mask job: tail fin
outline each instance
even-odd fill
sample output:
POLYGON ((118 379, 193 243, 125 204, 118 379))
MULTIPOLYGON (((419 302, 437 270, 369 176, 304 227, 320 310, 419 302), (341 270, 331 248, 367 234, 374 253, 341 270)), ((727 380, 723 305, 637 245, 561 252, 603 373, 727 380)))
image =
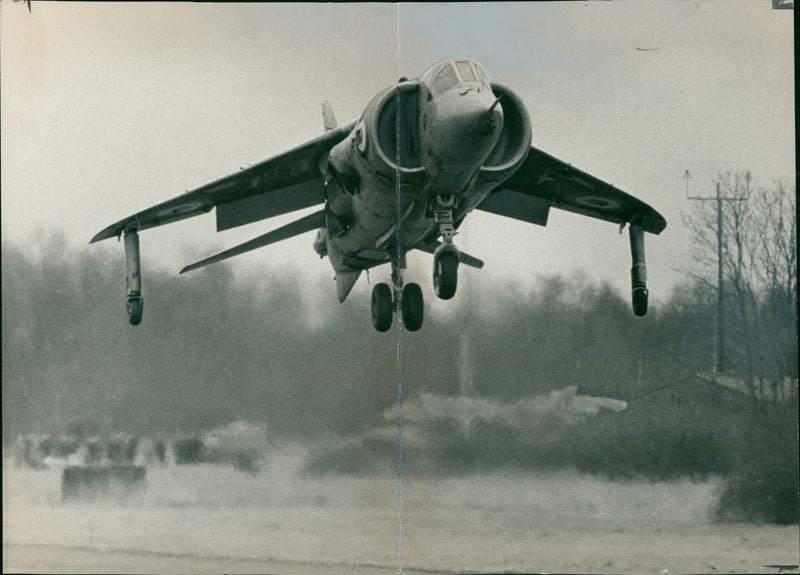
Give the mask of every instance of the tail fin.
POLYGON ((325 100, 322 104, 323 117, 324 123, 324 127, 325 131, 329 131, 335 129, 337 126, 337 124, 332 107, 329 101, 325 100))

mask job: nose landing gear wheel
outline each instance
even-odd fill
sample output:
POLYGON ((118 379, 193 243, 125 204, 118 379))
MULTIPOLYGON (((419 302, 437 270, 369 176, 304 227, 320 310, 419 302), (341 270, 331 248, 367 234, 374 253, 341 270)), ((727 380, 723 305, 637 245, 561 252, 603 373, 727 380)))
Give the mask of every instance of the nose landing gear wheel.
POLYGON ((388 331, 392 324, 393 308, 392 296, 390 287, 384 283, 376 284, 372 291, 371 304, 372 321, 375 329, 380 332, 384 332, 388 331))
POLYGON ((456 291, 457 285, 458 255, 452 252, 445 251, 436 258, 434 264, 434 286, 437 296, 441 299, 446 300, 452 298, 456 291))
POLYGON ((424 308, 422 291, 419 285, 415 283, 410 283, 405 286, 402 293, 402 319, 404 327, 411 332, 419 330, 423 321, 424 308))

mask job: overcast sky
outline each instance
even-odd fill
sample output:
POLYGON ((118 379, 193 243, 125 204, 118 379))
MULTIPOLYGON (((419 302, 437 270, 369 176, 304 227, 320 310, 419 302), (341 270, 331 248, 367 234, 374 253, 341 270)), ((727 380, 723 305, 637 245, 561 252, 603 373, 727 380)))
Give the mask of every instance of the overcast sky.
MULTIPOLYGON (((414 78, 439 59, 456 55, 470 56, 485 65, 493 79, 508 86, 526 103, 532 120, 534 145, 648 202, 665 216, 669 227, 658 237, 647 235, 648 270, 653 298, 666 297, 687 266, 689 240, 679 215, 691 209, 683 176, 689 168, 691 195, 712 195, 715 172, 748 169, 762 185, 780 179, 792 185, 795 173, 793 11, 771 9, 770 0, 726 2, 597 2, 485 4, 311 4, 79 3, 33 2, 32 9, 4 0, 0 5, 2 92, 2 238, 34 247, 38 235, 61 231, 70 245, 123 260, 123 248, 112 240, 90 247, 87 242, 97 231, 128 215, 298 145, 322 133, 321 101, 330 99, 340 123, 356 118, 372 96, 402 75, 414 78)), ((631 263, 627 235, 619 235, 615 226, 553 209, 547 229, 480 213, 472 214, 460 230, 456 245, 487 262, 483 271, 465 270, 461 281, 489 291, 508 282, 533 284, 538 274, 583 272, 595 280, 606 280, 628 293, 631 263)), ((143 267, 166 267, 176 272, 185 264, 255 236, 297 216, 292 215, 217 234, 213 214, 142 233, 143 267)), ((234 259, 235 273, 299 273, 314 279, 334 274, 311 250, 313 233, 234 259)), ((407 281, 419 281, 432 302, 429 254, 412 256, 407 281)), ((369 288, 362 279, 351 297, 365 297, 369 288)), ((336 292, 332 281, 327 296, 333 306, 336 292)), ((388 266, 372 276, 388 277, 388 266)))

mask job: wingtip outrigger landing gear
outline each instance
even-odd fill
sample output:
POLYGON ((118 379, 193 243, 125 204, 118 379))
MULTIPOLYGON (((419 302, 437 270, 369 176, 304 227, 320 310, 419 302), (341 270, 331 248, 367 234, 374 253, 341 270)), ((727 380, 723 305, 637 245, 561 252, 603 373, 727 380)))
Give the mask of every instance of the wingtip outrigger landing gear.
POLYGON ((641 224, 630 224, 629 231, 632 259, 631 278, 633 311, 636 316, 642 316, 646 315, 648 307, 648 291, 646 285, 646 270, 644 240, 644 232, 641 224))
POLYGON ((141 275, 139 251, 139 243, 137 230, 133 229, 124 232, 124 239, 126 260, 127 274, 126 278, 127 286, 126 306, 130 325, 138 325, 141 323, 143 311, 143 302, 141 286, 141 275))

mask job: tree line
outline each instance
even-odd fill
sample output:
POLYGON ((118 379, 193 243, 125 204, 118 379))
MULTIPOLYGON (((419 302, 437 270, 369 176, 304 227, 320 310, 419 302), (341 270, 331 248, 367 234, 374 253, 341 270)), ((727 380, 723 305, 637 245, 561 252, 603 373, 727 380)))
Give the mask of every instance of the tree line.
MULTIPOLYGON (((468 373, 470 394, 507 403, 576 385, 580 393, 629 401, 629 409, 560 429, 551 441, 534 443, 500 424, 483 423, 466 439, 437 421, 424 430, 429 440, 418 461, 429 461, 436 473, 461 472, 488 466, 567 466, 615 477, 744 476, 753 469, 776 467, 763 459, 779 453, 783 470, 797 469, 797 387, 782 388, 783 380, 797 381, 797 301, 794 191, 784 186, 756 187, 740 173, 721 177, 727 194, 738 194, 750 184, 746 201, 724 203, 724 281, 727 375, 750 387, 745 410, 735 412, 682 383, 694 374, 713 372, 715 352, 716 279, 716 215, 711 204, 699 203, 685 221, 695 237, 693 255, 696 265, 666 299, 643 318, 633 317, 628 299, 610 286, 579 275, 544 277, 533 287, 513 286, 496 296, 491 312, 483 311, 483 295, 465 288, 453 302, 456 313, 429 318, 421 332, 404 335, 402 361, 404 397, 413 399, 425 393, 448 397, 463 394, 468 373)), ((108 430, 141 433, 206 430, 239 419, 264 422, 276 437, 310 440, 333 436, 355 439, 351 469, 370 467, 365 458, 394 458, 393 446, 367 437, 368 431, 386 424, 385 412, 396 403, 396 339, 374 335, 363 301, 344 302, 312 328, 305 320, 302 291, 332 292, 323 279, 308 287, 288 273, 267 273, 257 279, 235 277, 226 265, 212 266, 189 279, 158 271, 147 272, 146 321, 136 329, 127 325, 124 309, 124 261, 118 251, 72 250, 55 234, 31 248, 2 243, 3 440, 7 443, 23 432, 59 433, 74 419, 92 420, 108 430)), ((317 470, 337 466, 329 452, 316 458, 317 470)))

